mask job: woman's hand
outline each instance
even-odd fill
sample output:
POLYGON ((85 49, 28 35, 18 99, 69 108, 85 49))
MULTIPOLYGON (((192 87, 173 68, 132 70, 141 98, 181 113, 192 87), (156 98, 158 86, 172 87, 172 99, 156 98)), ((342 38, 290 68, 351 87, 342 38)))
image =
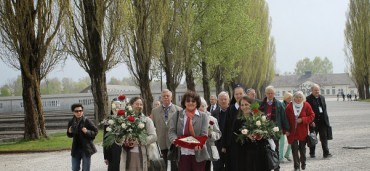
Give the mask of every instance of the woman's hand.
POLYGON ((297 119, 296 120, 297 123, 302 123, 302 118, 299 118, 297 119))
POLYGON ((201 146, 197 146, 193 149, 196 151, 199 151, 203 148, 201 146))

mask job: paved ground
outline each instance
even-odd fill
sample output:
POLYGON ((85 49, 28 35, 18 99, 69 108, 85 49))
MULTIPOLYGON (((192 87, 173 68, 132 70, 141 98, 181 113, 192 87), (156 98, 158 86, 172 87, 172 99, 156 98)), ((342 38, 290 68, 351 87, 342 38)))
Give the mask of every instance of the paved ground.
MULTIPOLYGON (((363 146, 370 147, 370 119, 368 115, 370 114, 370 103, 336 101, 336 99, 328 99, 328 110, 331 124, 333 128, 333 132, 334 140, 329 141, 329 148, 334 157, 327 159, 323 159, 322 153, 320 141, 316 150, 316 158, 312 159, 308 157, 306 171, 322 171, 333 170, 337 171, 366 170, 370 170, 370 148, 364 149, 348 149, 342 148, 348 146, 363 146)), ((47 171, 51 170, 56 171, 65 171, 70 170, 71 160, 69 151, 64 151, 60 152, 37 153, 27 154, 14 154, 0 155, 0 171, 47 171)), ((102 147, 99 144, 97 154, 92 156, 92 171, 103 171, 107 169, 103 161, 102 147)), ((293 162, 285 162, 281 164, 281 171, 289 171, 293 170, 293 162)), ((307 148, 307 155, 309 150, 307 148)))

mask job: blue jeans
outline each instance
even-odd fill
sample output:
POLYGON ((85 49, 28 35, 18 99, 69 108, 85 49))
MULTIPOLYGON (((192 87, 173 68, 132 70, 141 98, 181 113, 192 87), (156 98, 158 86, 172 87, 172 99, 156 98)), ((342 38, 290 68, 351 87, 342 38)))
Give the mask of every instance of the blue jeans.
POLYGON ((80 166, 81 160, 82 158, 82 171, 90 171, 91 160, 91 156, 87 156, 83 151, 84 150, 79 150, 77 154, 74 156, 72 156, 72 171, 78 171, 80 170, 80 166))

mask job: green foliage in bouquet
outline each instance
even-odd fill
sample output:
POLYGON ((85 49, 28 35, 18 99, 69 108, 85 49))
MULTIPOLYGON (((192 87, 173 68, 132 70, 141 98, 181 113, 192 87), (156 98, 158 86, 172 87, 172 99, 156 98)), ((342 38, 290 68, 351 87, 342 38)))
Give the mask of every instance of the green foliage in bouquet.
POLYGON ((253 137, 253 139, 258 140, 263 139, 261 138, 268 139, 278 139, 282 133, 273 121, 267 119, 263 112, 262 113, 259 109, 259 105, 256 101, 250 105, 251 111, 251 115, 249 116, 241 116, 242 122, 242 127, 239 129, 240 133, 236 135, 238 136, 237 141, 243 144, 246 140, 251 140, 250 137, 253 137))

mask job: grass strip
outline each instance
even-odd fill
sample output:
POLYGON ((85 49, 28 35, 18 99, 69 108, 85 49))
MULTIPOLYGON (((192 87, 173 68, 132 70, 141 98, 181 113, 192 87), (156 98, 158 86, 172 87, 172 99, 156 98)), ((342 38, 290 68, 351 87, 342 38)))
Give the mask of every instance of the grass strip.
MULTIPOLYGON (((66 132, 58 132, 60 133, 56 133, 50 134, 48 138, 43 138, 36 140, 28 140, 30 141, 23 140, 15 142, 0 144, 0 153, 15 153, 36 152, 45 152, 54 151, 67 150, 71 149, 72 143, 72 138, 68 138, 66 134, 66 132)), ((101 143, 103 138, 103 131, 99 129, 99 132, 94 141, 95 144, 101 143)))

